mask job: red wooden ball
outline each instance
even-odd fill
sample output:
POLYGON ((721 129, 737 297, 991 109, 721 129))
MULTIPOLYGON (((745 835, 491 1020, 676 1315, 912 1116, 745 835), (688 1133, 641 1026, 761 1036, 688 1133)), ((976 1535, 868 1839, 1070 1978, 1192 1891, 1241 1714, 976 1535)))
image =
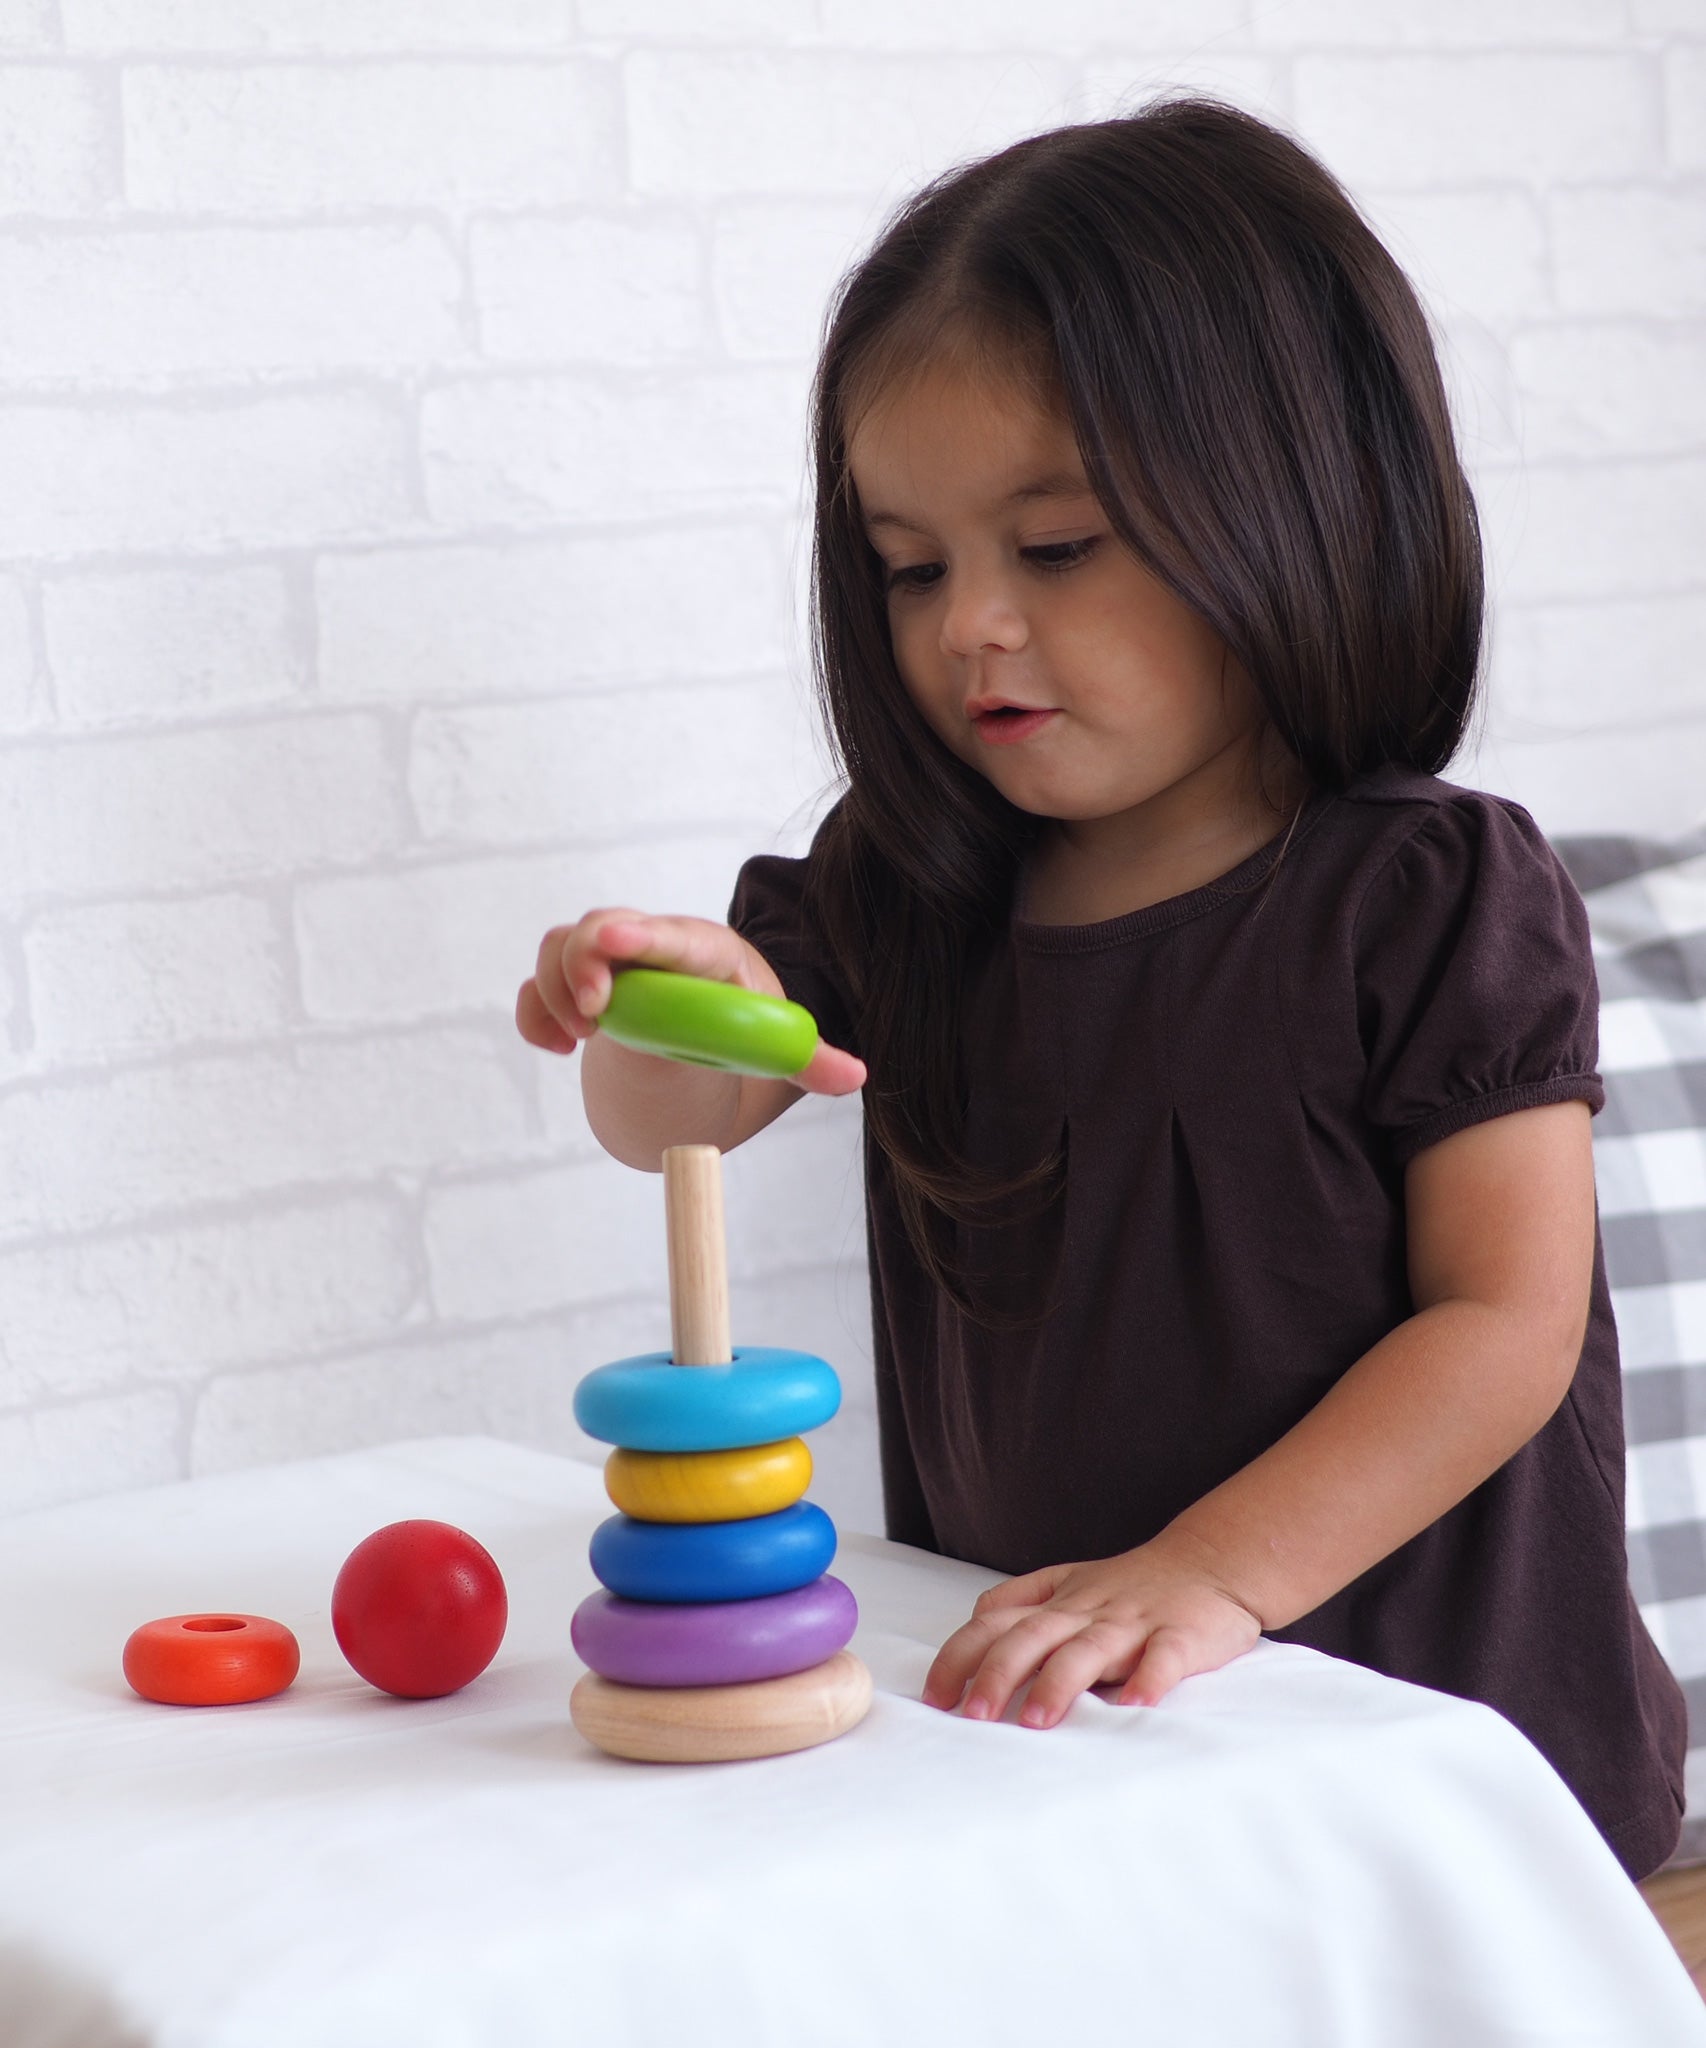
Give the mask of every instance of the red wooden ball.
POLYGON ((439 1697, 459 1690, 486 1669, 501 1643, 507 1623, 507 1596, 499 1568, 484 1547, 465 1532, 437 1520, 415 1519, 384 1526, 357 1545, 340 1570, 332 1593, 331 1616, 338 1647, 359 1675, 379 1689, 406 1698, 439 1697))

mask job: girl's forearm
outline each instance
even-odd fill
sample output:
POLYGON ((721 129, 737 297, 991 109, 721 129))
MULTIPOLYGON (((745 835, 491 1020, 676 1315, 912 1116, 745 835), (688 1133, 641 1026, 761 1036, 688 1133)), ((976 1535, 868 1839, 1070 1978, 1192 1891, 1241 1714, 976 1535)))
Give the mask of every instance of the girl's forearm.
POLYGON ((1274 1445, 1176 1518, 1155 1541, 1193 1555, 1269 1629, 1282 1628, 1309 1612, 1463 1500, 1540 1429, 1566 1393, 1581 1346, 1537 1330, 1532 1319, 1481 1301, 1450 1298, 1416 1313, 1358 1360, 1309 1413, 1274 1445))

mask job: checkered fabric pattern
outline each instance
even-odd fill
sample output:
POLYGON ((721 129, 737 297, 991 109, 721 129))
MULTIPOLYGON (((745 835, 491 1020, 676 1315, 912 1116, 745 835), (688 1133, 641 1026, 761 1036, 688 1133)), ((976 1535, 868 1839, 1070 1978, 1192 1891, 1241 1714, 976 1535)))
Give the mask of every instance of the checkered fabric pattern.
POLYGON ((1620 1339, 1627 1437, 1627 1523, 1631 1581, 1644 1618, 1687 1695, 1691 1729, 1685 1826, 1674 1864, 1706 1861, 1706 836, 1706 829, 1669 844, 1605 837, 1560 840, 1556 848, 1587 902, 1601 993, 1600 1064, 1608 1098, 1594 1128, 1596 1175, 1605 1252, 1620 1339))

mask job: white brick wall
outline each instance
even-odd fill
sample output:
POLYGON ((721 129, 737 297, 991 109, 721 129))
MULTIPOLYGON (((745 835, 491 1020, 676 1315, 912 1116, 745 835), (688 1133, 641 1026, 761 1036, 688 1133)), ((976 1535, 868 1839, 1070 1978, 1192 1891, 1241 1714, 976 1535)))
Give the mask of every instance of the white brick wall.
POLYGON ((287 6, 272 0, 57 0, 66 42, 74 49, 94 54, 172 51, 196 57, 228 52, 343 54, 391 57, 442 51, 544 52, 572 45, 573 0, 358 0, 290 0, 287 6))
POLYGON ((279 912, 262 898, 224 894, 111 902, 44 911, 22 935, 36 1045, 55 1062, 100 1061, 150 1047, 188 1046, 203 1041, 238 1042, 282 1034, 292 1021, 291 976, 279 912), (218 960, 220 976, 210 981, 206 964, 218 960))
POLYGON ((257 382, 267 374, 310 374, 344 368, 389 371, 456 360, 461 350, 461 270, 444 232, 419 223, 371 227, 140 229, 47 239, 27 232, 0 236, 0 298, 12 311, 0 335, 0 377, 47 387, 113 379, 135 387, 157 379, 257 382))
POLYGON ((501 675, 504 695, 547 695, 617 685, 626 680, 728 679, 782 663, 785 649, 785 552, 776 527, 726 513, 715 521, 594 530, 558 538, 322 556, 315 573, 319 687, 326 697, 410 702, 490 697, 492 677, 501 675))
POLYGON ((1652 177, 1662 170, 1662 137, 1657 112, 1657 76, 1652 58, 1606 52, 1533 50, 1366 56, 1310 53, 1295 60, 1293 110, 1300 128, 1353 190, 1425 188, 1445 182, 1550 184, 1652 177))
POLYGON ((67 559, 128 551, 153 556, 274 546, 303 547, 397 530, 415 518, 410 421, 399 395, 334 390, 253 398, 220 394, 130 403, 25 400, 0 407, 0 549, 7 558, 67 559))
POLYGON ((346 216, 382 207, 460 216, 474 208, 583 203, 618 189, 620 103, 614 70, 605 62, 423 62, 397 56, 377 64, 276 63, 264 66, 135 63, 120 70, 126 199, 142 211, 193 215, 287 217, 321 211, 346 216))
POLYGON ((382 722, 365 714, 331 710, 307 717, 225 722, 125 735, 61 736, 0 751, 0 842, 8 850, 0 881, 0 903, 24 914, 59 897, 111 896, 289 875, 316 864, 362 862, 397 851, 405 834, 391 736, 382 722))
MULTIPOLYGON (((805 702, 800 615, 805 392, 827 292, 897 198, 938 169, 1056 120, 1099 116, 1167 84, 1209 87, 1297 129, 1354 189, 1436 314, 1489 541, 1495 660, 1486 743, 1461 772, 1523 797, 1549 827, 1685 824, 1706 807, 1706 5, 1681 0, 563 0, 0 0, 0 1486, 0 1508, 426 1431, 481 1428, 583 1452, 568 1404, 587 1365, 666 1341, 658 1185, 606 1160, 585 1128, 575 1072, 520 1045, 509 1008, 544 926, 599 901, 720 914, 744 852, 803 839, 825 773, 805 702)), ((854 1109, 808 1104, 728 1164, 737 1330, 823 1350, 846 1368, 847 1409, 818 1445, 819 1495, 854 1525, 877 1523, 854 1109)))
POLYGON ((0 575, 0 733, 26 730, 37 717, 38 703, 35 656, 31 630, 28 592, 16 578, 0 575))
POLYGON ((101 213, 121 200, 120 144, 112 103, 112 81, 93 70, 34 63, 0 71, 0 211, 6 214, 75 217, 101 213))
POLYGON ((205 568, 162 567, 44 580, 42 594, 47 662, 54 680, 57 722, 64 728, 126 723, 158 726, 166 716, 287 702, 306 686, 306 672, 293 579, 277 564, 242 563, 205 568))

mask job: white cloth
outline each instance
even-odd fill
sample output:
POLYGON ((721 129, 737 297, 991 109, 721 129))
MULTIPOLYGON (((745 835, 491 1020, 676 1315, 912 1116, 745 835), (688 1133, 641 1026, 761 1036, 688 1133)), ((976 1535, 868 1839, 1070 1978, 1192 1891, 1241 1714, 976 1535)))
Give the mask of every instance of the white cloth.
POLYGON ((596 1467, 480 1439, 418 1443, 109 1498, 0 1522, 0 2040, 6 2048, 422 2048, 915 2048, 915 2044, 1167 2043, 1167 2048, 1701 2048, 1706 2012, 1647 1909, 1564 1787, 1528 1743, 1494 1712, 1270 1642, 1145 1711, 1084 1698, 1056 1731, 965 1723, 916 1701, 930 1657, 992 1575, 862 1536, 845 1536, 838 1566, 863 1608, 856 1644, 878 1685, 871 1717, 844 1740, 780 1760, 696 1768, 623 1764, 587 1748, 568 1722, 570 1612, 591 1586, 586 1540, 608 1509, 596 1467), (512 1619, 496 1663, 460 1696, 404 1703, 368 1690, 337 1655, 326 1611, 338 1564, 372 1528, 415 1515, 450 1520, 485 1542, 507 1577, 512 1619), (302 1676, 274 1701, 227 1709, 168 1709, 132 1697, 118 1671, 124 1637, 146 1618, 226 1607, 273 1616, 301 1637, 302 1676))

